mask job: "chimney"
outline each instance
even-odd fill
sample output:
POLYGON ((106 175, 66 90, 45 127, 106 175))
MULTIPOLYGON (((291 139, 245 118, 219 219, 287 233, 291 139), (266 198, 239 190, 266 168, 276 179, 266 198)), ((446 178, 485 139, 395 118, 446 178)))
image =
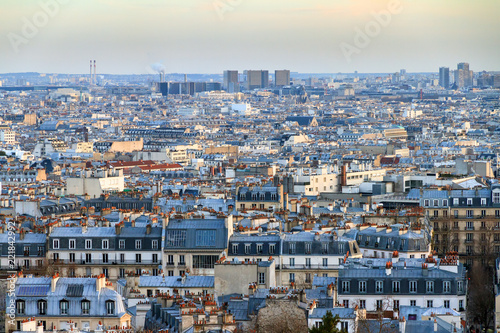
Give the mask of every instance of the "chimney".
POLYGON ((97 84, 96 71, 96 60, 94 60, 94 83, 97 84))
POLYGON ((92 72, 92 60, 90 60, 90 75, 89 82, 92 86, 93 83, 92 72))
POLYGON ((386 274, 387 276, 391 275, 392 271, 392 262, 386 262, 386 274))
POLYGON ((53 277, 51 281, 51 291, 54 292, 55 292, 56 288, 57 282, 59 279, 59 273, 56 273, 53 277))
POLYGON ((115 224, 115 233, 116 235, 120 235, 122 226, 122 222, 115 224))
POLYGON ((400 321, 399 329, 400 333, 405 333, 406 331, 406 320, 404 316, 400 321))
POLYGON ((24 240, 25 234, 24 228, 21 228, 20 231, 20 240, 24 240))
POLYGON ((333 283, 332 283, 328 285, 327 289, 327 293, 328 297, 332 297, 333 295, 333 283))
POLYGON ((248 293, 249 295, 253 295, 256 288, 256 285, 252 283, 250 283, 248 289, 248 293))
POLYGON ((146 233, 147 235, 151 234, 151 230, 152 228, 151 224, 147 224, 146 229, 146 233))
POLYGON ((106 278, 104 274, 100 274, 96 279, 96 291, 98 292, 103 288, 106 286, 106 278))
POLYGON ((39 321, 36 329, 36 333, 44 333, 43 324, 41 321, 39 321))
POLYGON ((438 320, 434 319, 434 332, 437 332, 438 330, 438 326, 437 321, 438 320))
POLYGON ((135 219, 131 221, 131 226, 134 227, 136 226, 136 222, 135 219))

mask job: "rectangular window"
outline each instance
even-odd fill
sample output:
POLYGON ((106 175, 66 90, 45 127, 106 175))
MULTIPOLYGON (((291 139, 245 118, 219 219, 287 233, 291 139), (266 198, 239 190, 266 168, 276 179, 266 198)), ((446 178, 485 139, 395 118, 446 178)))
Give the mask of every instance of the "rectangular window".
POLYGON ((214 269, 215 265, 215 263, 219 260, 219 256, 217 255, 193 255, 193 268, 202 269, 214 269))
POLYGON ((429 293, 433 293, 434 291, 434 281, 426 281, 426 292, 429 293))
POLYGON ((85 259, 86 263, 91 263, 92 261, 92 254, 90 253, 86 253, 85 255, 85 259))
POLYGON ((383 310, 383 300, 376 300, 376 307, 377 311, 383 310))
POLYGON ((400 291, 400 281, 393 281, 392 285, 393 287, 393 293, 399 293, 400 291))
POLYGON ((466 213, 466 217, 469 218, 473 218, 474 216, 474 211, 472 210, 467 210, 466 213))
POLYGON ((232 252, 233 254, 237 254, 238 252, 238 244, 232 244, 232 252))
POLYGON ((359 292, 362 293, 366 293, 366 281, 359 281, 359 292))
POLYGON ((166 242, 168 247, 185 247, 186 237, 186 230, 169 230, 168 229, 166 242))
POLYGON ((59 239, 54 239, 53 242, 53 249, 59 249, 59 239))
POLYGON ((157 250, 155 249, 159 249, 158 242, 158 240, 152 240, 152 249, 157 250))
POLYGON ((345 308, 349 308, 349 300, 343 300, 343 305, 345 308))
POLYGON ((250 254, 251 250, 251 244, 245 244, 245 254, 250 254))
POLYGON ((295 258, 289 258, 289 265, 290 267, 294 267, 295 265, 295 258))
POLYGON ((306 254, 310 254, 311 252, 311 243, 307 242, 306 244, 305 242, 305 252, 306 254))
POLYGON ((259 272, 258 280, 259 284, 265 284, 265 273, 261 272, 259 272))
POLYGON ((154 263, 158 263, 158 254, 154 253, 152 255, 152 262, 154 263))
POLYGON ((295 254, 295 243, 289 243, 289 254, 295 254))
POLYGON ((135 249, 141 249, 142 247, 142 241, 140 240, 136 240, 135 243, 135 249))
POLYGON ((322 243, 322 252, 323 254, 327 254, 328 252, 328 243, 322 243))
POLYGON ((109 240, 105 239, 107 240, 102 240, 102 249, 109 249, 109 240))
POLYGON ((500 192, 494 192, 493 195, 493 200, 492 198, 493 203, 497 204, 500 203, 500 192))
POLYGON ((41 256, 45 256, 44 250, 44 246, 38 246, 37 248, 37 252, 39 257, 41 256))
POLYGON ((359 308, 362 309, 366 309, 366 300, 359 300, 359 308))
POLYGON ((76 249, 76 240, 74 239, 70 239, 69 242, 69 249, 76 249))
POLYGON ((201 247, 215 247, 216 245, 216 240, 215 242, 216 235, 216 231, 214 230, 197 230, 196 233, 196 246, 201 247))
POLYGON ((444 293, 448 293, 451 292, 451 282, 449 281, 443 281, 443 291, 444 293))
POLYGON ((88 239, 86 240, 85 241, 85 249, 92 249, 92 240, 88 239))
POLYGON ((69 253, 69 262, 74 263, 75 261, 75 253, 69 253))
POLYGON ((125 249, 125 240, 119 240, 119 249, 125 249))
POLYGON ((295 273, 289 273, 289 282, 295 282, 295 273))
POLYGON ((416 300, 410 300, 410 306, 416 306, 416 300))
POLYGON ((275 252, 275 244, 269 244, 269 254, 274 254, 275 252))
POLYGON ((457 284, 457 288, 458 292, 463 292, 463 283, 462 281, 458 281, 457 284))
POLYGON ((426 199, 424 201, 424 206, 426 207, 430 206, 430 200, 426 199))
POLYGON ((468 206, 472 206, 473 204, 473 199, 471 198, 467 198, 467 204, 468 206))
POLYGON ((142 259, 141 261, 142 257, 141 254, 137 253, 136 254, 136 258, 135 262, 137 263, 141 263, 142 259))
POLYGON ((179 263, 177 264, 181 265, 185 265, 185 256, 183 255, 179 255, 179 263))
POLYGON ((350 291, 350 281, 342 281, 342 292, 345 293, 349 293, 350 291))
POLYGON ((60 313, 61 315, 65 315, 68 314, 68 308, 69 302, 65 301, 60 301, 60 313))
POLYGON ((399 309, 400 301, 398 300, 393 300, 393 309, 395 310, 399 309))
POLYGON ((450 301, 448 300, 444 300, 443 302, 443 306, 446 308, 450 308, 450 301))
POLYGON ((125 261, 125 254, 124 253, 120 253, 120 263, 124 263, 125 261))
POLYGON ((323 267, 328 267, 328 258, 324 258, 322 259, 323 265, 323 267))
POLYGON ((459 198, 454 198, 453 200, 453 204, 454 206, 458 206, 459 204, 459 198))
POLYGON ((258 244, 256 245, 257 253, 258 254, 262 254, 263 252, 263 246, 262 244, 258 244))
POLYGON ((486 198, 481 198, 481 206, 486 206, 487 202, 486 198))
POLYGON ((433 306, 433 301, 431 300, 427 300, 427 308, 432 308, 433 306))
POLYGON ((377 293, 383 293, 383 281, 376 281, 375 284, 376 289, 375 287, 377 293))
POLYGON ((124 268, 120 268, 119 271, 120 278, 124 278, 125 276, 125 270, 124 268))
POLYGON ((463 300, 459 300, 459 311, 464 311, 463 302, 463 300))
POLYGON ((306 268, 310 268, 311 266, 311 258, 305 258, 305 262, 306 268))
POLYGON ((417 291, 417 281, 410 281, 409 284, 409 288, 411 293, 416 293, 417 291))
POLYGON ((102 262, 104 263, 108 263, 108 255, 107 253, 103 253, 102 256, 102 262))

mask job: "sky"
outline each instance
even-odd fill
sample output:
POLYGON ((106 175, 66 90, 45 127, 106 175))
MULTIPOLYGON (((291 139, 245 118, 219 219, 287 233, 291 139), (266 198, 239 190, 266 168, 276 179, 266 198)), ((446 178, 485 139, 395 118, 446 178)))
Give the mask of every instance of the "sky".
POLYGON ((43 73, 89 73, 89 60, 97 60, 97 73, 116 74, 151 74, 162 65, 167 73, 220 73, 227 69, 245 70, 250 69, 288 69, 293 72, 310 73, 348 73, 356 71, 363 73, 396 72, 403 68, 410 72, 437 72, 439 67, 444 66, 454 69, 459 62, 468 62, 473 71, 500 70, 500 1, 496 0, 21 0, 1 0, 0 5, 0 73, 25 72, 31 71, 43 73))

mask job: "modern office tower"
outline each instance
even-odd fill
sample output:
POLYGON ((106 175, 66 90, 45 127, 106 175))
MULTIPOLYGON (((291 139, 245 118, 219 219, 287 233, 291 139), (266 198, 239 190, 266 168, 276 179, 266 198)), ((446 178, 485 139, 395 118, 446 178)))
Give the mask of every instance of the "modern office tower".
POLYGON ((275 85, 276 87, 285 86, 289 86, 290 84, 290 70, 276 70, 275 73, 275 85))
POLYGON ((469 64, 467 63, 459 63, 457 66, 457 70, 455 73, 455 84, 456 84, 458 88, 469 87, 473 86, 473 73, 469 68, 469 64))
POLYGON ((439 70, 439 86, 444 87, 442 88, 448 89, 450 86, 450 71, 448 67, 440 67, 439 70))
POLYGON ((246 86, 248 90, 250 90, 262 88, 267 88, 269 85, 269 74, 268 70, 248 70, 247 73, 247 79, 246 86))
POLYGON ((232 93, 239 92, 239 86, 238 71, 236 70, 225 70, 224 73, 223 83, 223 87, 227 92, 232 93))
POLYGON ((402 81, 406 80, 406 69, 401 69, 399 75, 400 73, 400 81, 402 81))

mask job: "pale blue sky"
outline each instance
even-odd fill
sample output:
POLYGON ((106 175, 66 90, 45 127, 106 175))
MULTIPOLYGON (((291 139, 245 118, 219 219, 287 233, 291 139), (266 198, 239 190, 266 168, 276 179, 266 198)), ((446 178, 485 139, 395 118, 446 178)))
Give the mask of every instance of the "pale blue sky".
POLYGON ((456 67, 457 62, 468 61, 472 70, 500 70, 500 19, 500 1, 494 0, 259 0, 1 0, 0 7, 2 18, 0 22, 0 73, 27 71, 67 73, 88 73, 88 60, 97 59, 99 73, 124 73, 147 74, 152 63, 163 62, 167 72, 188 73, 220 73, 225 69, 287 69, 300 72, 392 72, 405 68, 409 71, 437 71, 439 66, 456 67), (376 22, 371 13, 387 10, 393 1, 400 4, 401 12, 392 14, 388 25, 373 33, 367 46, 354 43, 357 28, 363 30, 376 22), (52 16, 44 14, 43 3, 58 3, 52 16), (341 44, 356 47, 349 60, 341 50, 341 44), (23 33, 23 27, 38 22, 38 32, 23 33))

